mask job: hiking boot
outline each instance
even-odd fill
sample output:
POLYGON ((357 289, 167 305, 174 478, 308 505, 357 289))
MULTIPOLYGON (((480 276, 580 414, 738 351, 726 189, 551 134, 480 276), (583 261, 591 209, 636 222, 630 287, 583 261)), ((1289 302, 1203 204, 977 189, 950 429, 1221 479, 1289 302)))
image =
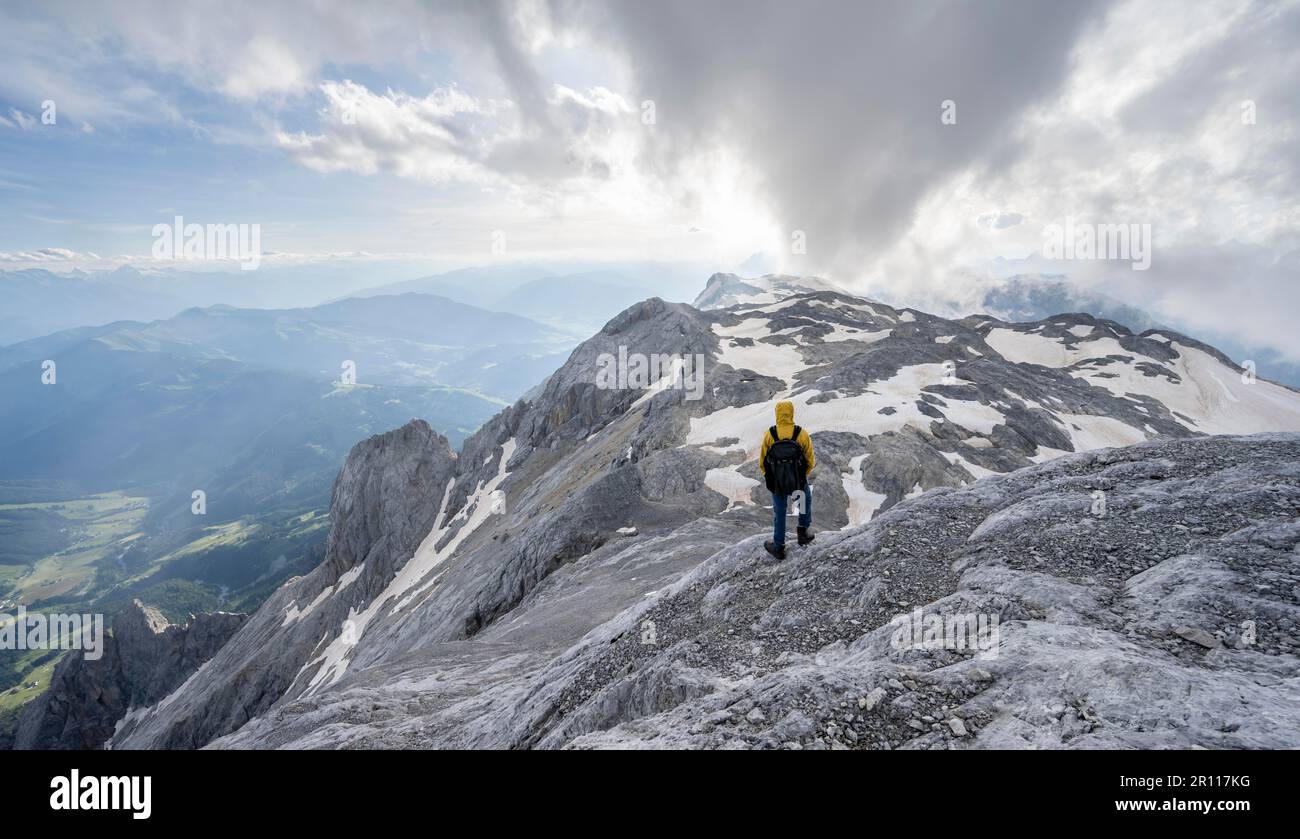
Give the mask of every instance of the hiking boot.
POLYGON ((797 530, 797 541, 800 546, 803 546, 811 543, 815 540, 815 536, 809 532, 808 528, 798 527, 797 530))
POLYGON ((778 561, 785 559, 785 545, 779 545, 771 541, 766 541, 763 546, 767 552, 778 561))

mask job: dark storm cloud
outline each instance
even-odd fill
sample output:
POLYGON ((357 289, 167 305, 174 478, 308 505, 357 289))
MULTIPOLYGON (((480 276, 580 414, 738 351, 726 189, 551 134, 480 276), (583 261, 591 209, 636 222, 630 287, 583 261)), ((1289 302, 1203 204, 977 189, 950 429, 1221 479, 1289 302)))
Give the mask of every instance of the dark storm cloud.
POLYGON ((641 97, 656 100, 660 139, 655 164, 669 171, 681 156, 715 143, 739 149, 747 164, 760 174, 781 225, 807 232, 810 269, 850 268, 906 231, 918 201, 956 171, 982 160, 995 167, 1010 164, 1018 152, 1008 138, 1023 109, 1057 90, 1069 69, 1070 50, 1086 27, 1104 12, 1103 2, 923 3, 656 2, 557 6, 557 18, 598 24, 600 33, 628 55, 641 97), (941 103, 948 99, 956 104, 956 125, 941 125, 941 103))

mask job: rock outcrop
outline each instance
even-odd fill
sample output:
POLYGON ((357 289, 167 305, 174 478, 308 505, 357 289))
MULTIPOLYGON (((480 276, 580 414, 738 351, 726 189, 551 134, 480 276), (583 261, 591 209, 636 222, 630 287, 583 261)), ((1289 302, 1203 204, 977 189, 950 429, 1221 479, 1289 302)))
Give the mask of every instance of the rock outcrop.
POLYGON ((137 600, 113 617, 111 633, 105 639, 102 657, 92 661, 78 653, 69 655, 55 667, 49 688, 25 709, 16 734, 15 749, 99 749, 113 734, 118 723, 134 709, 149 707, 169 694, 216 653, 247 619, 247 615, 221 612, 198 615, 184 625, 171 625, 160 613, 137 600))

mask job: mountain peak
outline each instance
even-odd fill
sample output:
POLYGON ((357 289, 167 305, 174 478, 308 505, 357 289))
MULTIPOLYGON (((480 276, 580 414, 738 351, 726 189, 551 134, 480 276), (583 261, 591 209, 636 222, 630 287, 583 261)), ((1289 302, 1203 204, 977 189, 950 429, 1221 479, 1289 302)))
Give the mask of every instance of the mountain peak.
POLYGON ((707 282, 705 288, 692 303, 698 309, 719 309, 739 305, 753 305, 774 303, 794 295, 837 289, 825 280, 818 278, 771 274, 749 278, 730 273, 719 272, 712 275, 707 282))

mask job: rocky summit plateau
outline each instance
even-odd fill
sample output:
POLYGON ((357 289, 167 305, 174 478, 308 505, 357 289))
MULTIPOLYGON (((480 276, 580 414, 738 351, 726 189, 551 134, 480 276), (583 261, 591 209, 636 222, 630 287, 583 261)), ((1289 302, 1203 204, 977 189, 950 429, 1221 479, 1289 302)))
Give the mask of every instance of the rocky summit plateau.
MULTIPOLYGON (((458 452, 421 419, 356 444, 333 487, 327 556, 312 572, 284 583, 253 615, 225 622, 234 633, 162 697, 120 686, 121 709, 103 743, 112 748, 884 748, 1300 747, 1300 393, 1255 376, 1209 345, 1169 330, 1134 331, 1079 312, 1018 324, 980 315, 953 320, 880 303, 799 278, 714 276, 694 306, 650 299, 629 307, 576 349, 560 369, 469 437, 458 452), (772 510, 755 461, 776 400, 791 400, 818 453, 812 480, 816 541, 773 563, 761 548, 772 510), (665 378, 642 390, 597 387, 598 358, 621 352, 704 357, 702 389, 684 389, 665 378), (952 639, 968 617, 974 634, 952 639)), ((30 709, 24 732, 67 732, 36 717, 56 712, 48 702, 30 709)), ((61 746, 54 733, 25 745, 61 746)))

